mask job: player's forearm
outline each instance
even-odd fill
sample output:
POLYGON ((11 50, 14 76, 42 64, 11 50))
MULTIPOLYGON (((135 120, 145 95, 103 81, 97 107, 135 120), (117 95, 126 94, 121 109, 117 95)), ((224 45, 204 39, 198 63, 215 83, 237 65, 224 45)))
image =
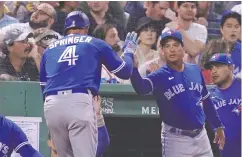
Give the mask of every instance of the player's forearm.
POLYGON ((195 57, 201 52, 204 47, 204 44, 200 41, 196 40, 192 40, 186 33, 184 30, 179 31, 181 32, 184 40, 184 46, 186 51, 189 55, 190 56, 194 58, 195 57))
POLYGON ((110 140, 108 132, 106 127, 105 125, 101 127, 98 127, 98 145, 96 155, 96 157, 101 157, 105 151, 106 151, 110 144, 110 140))
POLYGON ((25 145, 18 150, 17 153, 18 153, 23 157, 44 157, 30 145, 28 144, 29 145, 25 145))
POLYGON ((210 124, 214 129, 217 128, 221 127, 223 126, 218 115, 216 110, 214 106, 212 101, 211 100, 209 96, 208 98, 207 98, 203 101, 203 105, 204 111, 206 115, 207 119, 210 124))
POLYGON ((143 79, 140 75, 137 68, 134 68, 133 71, 131 78, 131 82, 134 89, 139 95, 145 95, 150 93, 151 91, 152 93, 152 87, 150 83, 147 79, 143 79))
POLYGON ((125 63, 123 67, 121 67, 121 69, 117 72, 115 74, 116 76, 122 79, 127 80, 131 77, 132 72, 133 68, 133 54, 129 53, 126 54, 125 53, 123 59, 125 63))

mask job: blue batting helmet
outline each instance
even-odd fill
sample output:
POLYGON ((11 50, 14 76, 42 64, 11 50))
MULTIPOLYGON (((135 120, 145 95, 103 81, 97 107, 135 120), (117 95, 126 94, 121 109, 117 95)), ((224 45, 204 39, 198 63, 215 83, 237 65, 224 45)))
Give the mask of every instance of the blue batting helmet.
POLYGON ((88 16, 83 12, 81 11, 72 11, 74 12, 70 12, 67 16, 65 20, 64 30, 64 34, 66 34, 67 30, 73 28, 81 29, 83 28, 87 28, 90 24, 88 16))

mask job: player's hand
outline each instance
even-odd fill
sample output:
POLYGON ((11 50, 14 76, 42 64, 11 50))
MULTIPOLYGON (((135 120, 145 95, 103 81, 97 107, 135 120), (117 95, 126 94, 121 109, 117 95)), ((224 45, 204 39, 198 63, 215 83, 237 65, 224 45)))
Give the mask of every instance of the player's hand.
POLYGON ((30 45, 30 49, 31 49, 28 56, 29 58, 33 58, 33 59, 41 57, 40 56, 40 54, 38 52, 38 47, 35 43, 34 41, 30 40, 29 40, 28 44, 30 45))
POLYGON ((93 98, 94 106, 95 104, 96 114, 97 116, 102 114, 101 111, 101 97, 100 96, 96 96, 93 98))
POLYGON ((213 142, 218 144, 219 145, 219 149, 222 150, 224 146, 225 142, 225 138, 224 129, 222 128, 217 128, 215 133, 215 137, 213 142))
POLYGON ((177 21, 173 21, 171 22, 166 24, 166 28, 167 27, 171 30, 175 30, 179 28, 178 22, 177 21))
POLYGON ((159 64, 158 64, 154 62, 153 62, 149 64, 149 68, 146 70, 150 73, 151 73, 155 71, 160 68, 159 64))
POLYGON ((126 37, 123 49, 124 53, 134 53, 137 47, 138 43, 137 37, 137 33, 133 32, 131 33, 129 32, 126 37))

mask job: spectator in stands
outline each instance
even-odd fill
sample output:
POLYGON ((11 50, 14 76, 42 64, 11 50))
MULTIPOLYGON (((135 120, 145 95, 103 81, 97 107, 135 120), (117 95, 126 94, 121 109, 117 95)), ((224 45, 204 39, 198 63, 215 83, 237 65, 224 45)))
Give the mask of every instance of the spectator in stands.
POLYGON ((220 26, 220 30, 222 35, 222 39, 227 41, 231 41, 235 43, 231 53, 231 57, 233 61, 235 67, 234 68, 234 74, 241 72, 241 15, 236 12, 230 11, 225 11, 221 19, 220 26))
MULTIPOLYGON (((121 50, 120 45, 119 47, 118 43, 120 40, 119 35, 118 37, 118 32, 116 28, 113 24, 102 24, 98 26, 94 29, 94 30, 92 35, 97 38, 101 39, 108 43, 113 49, 113 50, 117 52, 121 50)), ((105 79, 106 83, 110 82, 111 79, 116 77, 114 75, 108 71, 106 67, 103 64, 102 69, 102 71, 101 75, 102 79, 105 79)), ((104 83, 103 81, 102 83, 104 83)))
POLYGON ((39 79, 39 71, 40 58, 41 58, 37 51, 37 46, 33 43, 29 41, 29 38, 33 36, 33 34, 24 32, 23 31, 19 29, 13 28, 7 32, 3 39, 4 43, 3 53, 7 56, 3 59, 0 59, 0 77, 2 80, 6 80, 10 81, 11 80, 32 81, 38 81, 39 79))
POLYGON ((144 4, 144 8, 146 9, 145 16, 140 19, 138 16, 136 19, 133 19, 132 15, 130 15, 130 19, 127 25, 127 30, 132 31, 136 29, 139 25, 138 26, 138 21, 142 19, 142 18, 146 18, 148 17, 152 19, 154 24, 158 31, 158 34, 161 34, 162 30, 164 29, 166 24, 170 22, 171 20, 165 17, 165 14, 167 10, 169 7, 169 2, 163 1, 145 1, 144 4))
POLYGON ((141 1, 128 1, 126 5, 125 6, 124 10, 129 14, 129 18, 127 22, 126 29, 127 27, 127 32, 131 32, 135 30, 136 28, 137 23, 139 19, 146 16, 145 12, 146 10, 143 6, 143 2, 141 1))
POLYGON ((33 33, 33 37, 35 42, 38 47, 38 53, 42 56, 45 49, 53 42, 61 38, 61 36, 56 32, 50 29, 46 28, 40 28, 36 30, 33 33))
POLYGON ((0 35, 4 36, 7 31, 12 29, 15 28, 21 29, 23 31, 27 33, 33 32, 33 30, 44 27, 49 28, 51 28, 54 23, 54 22, 56 18, 56 12, 54 8, 50 5, 46 3, 41 3, 33 13, 30 18, 30 22, 26 23, 22 23, 12 24, 2 28, 0 31, 0 35))
MULTIPOLYGON (((92 36, 94 36, 95 37, 103 40, 111 46, 115 52, 120 53, 121 50, 121 48, 119 44, 120 40, 118 32, 115 25, 111 24, 102 24, 98 26, 94 29, 92 36)), ((118 55, 120 56, 122 54, 118 55)))
POLYGON ((208 27, 208 23, 207 19, 209 12, 211 2, 209 1, 198 1, 198 4, 196 16, 194 22, 195 22, 199 24, 204 25, 206 27, 208 27))
MULTIPOLYGON (((115 52, 117 52, 120 57, 122 53, 120 44, 120 40, 117 29, 116 29, 115 25, 111 24, 102 24, 98 26, 94 29, 92 36, 93 35, 95 37, 103 40, 111 46, 115 52)), ((115 78, 116 80, 120 80, 114 74, 110 73, 104 65, 103 66, 101 75, 104 80, 105 78, 106 83, 111 82, 111 79, 115 78)), ((104 83, 103 81, 102 83, 104 83)))
POLYGON ((157 33, 158 31, 156 25, 152 19, 148 17, 144 17, 142 18, 141 18, 138 24, 138 28, 136 30, 138 37, 139 42, 138 46, 136 50, 136 55, 139 63, 139 67, 146 62, 154 59, 158 57, 159 57, 159 53, 151 48, 155 44, 156 44, 158 33, 157 33))
POLYGON ((78 2, 76 1, 60 1, 59 4, 59 8, 56 8, 57 15, 57 19, 54 24, 52 28, 55 31, 62 35, 63 35, 64 31, 64 27, 65 19, 67 16, 67 14, 75 10, 78 5, 78 2))
POLYGON ((0 1, 0 29, 10 24, 14 23, 18 23, 18 20, 13 17, 9 16, 6 14, 5 15, 4 8, 4 1, 0 1))
POLYGON ((160 68, 160 67, 164 66, 166 62, 165 61, 164 56, 162 52, 161 45, 160 47, 160 42, 161 38, 159 36, 157 43, 156 42, 157 46, 157 51, 159 54, 160 55, 156 58, 152 60, 148 61, 141 65, 140 66, 138 70, 139 70, 141 76, 144 77, 160 68))
POLYGON ((9 8, 11 16, 15 17, 19 22, 24 23, 29 22, 29 19, 31 14, 34 10, 34 8, 35 4, 40 3, 36 1, 34 5, 31 1, 30 3, 27 1, 6 1, 5 4, 9 8))
POLYGON ((192 21, 194 21, 197 10, 197 2, 195 1, 178 1, 177 3, 178 7, 177 9, 178 17, 176 21, 173 21, 167 24, 166 28, 162 31, 165 32, 168 30, 178 30, 182 33, 184 41, 184 48, 186 52, 184 59, 185 62, 194 63, 198 63, 198 57, 205 45, 207 38, 207 30, 205 26, 196 23, 192 21))
MULTIPOLYGON (((123 25, 124 27, 125 25, 125 16, 124 9, 121 3, 122 2, 116 1, 109 1, 108 4, 108 8, 106 14, 110 14, 108 15, 110 16, 114 19, 115 19, 116 22, 123 25)), ((78 7, 77 5, 77 10, 80 10, 86 13, 90 13, 90 7, 88 6, 88 2, 86 1, 81 1, 79 5, 78 7)))
POLYGON ((124 21, 123 19, 124 23, 124 27, 126 28, 129 18, 130 14, 129 13, 125 11, 125 8, 128 2, 126 1, 119 1, 120 4, 124 12, 124 21))
POLYGON ((240 41, 241 39, 241 15, 236 12, 229 11, 225 11, 221 19, 220 26, 220 30, 222 35, 222 39, 229 41, 233 41, 234 42, 239 39, 240 41))
POLYGON ((211 7, 211 2, 209 1, 198 1, 198 4, 196 16, 197 18, 200 17, 205 17, 203 18, 207 19, 209 13, 210 5, 211 7))
MULTIPOLYGON (((89 35, 93 35, 92 34, 94 30, 98 25, 108 23, 115 24, 119 33, 119 36, 121 40, 124 40, 126 32, 123 25, 124 21, 120 21, 115 18, 112 17, 114 16, 109 13, 111 12, 108 12, 109 8, 109 2, 107 1, 89 1, 87 2, 88 6, 88 9, 86 9, 82 10, 86 13, 89 18, 90 22, 90 26, 88 32, 89 35)), ((121 5, 119 3, 119 5, 121 9, 121 5)), ((77 8, 80 9, 80 8, 81 7, 77 8)))
POLYGON ((214 40, 210 40, 202 52, 202 55, 201 55, 199 64, 202 69, 202 71, 205 81, 206 84, 212 84, 212 81, 211 74, 210 70, 207 70, 203 69, 205 63, 209 61, 209 60, 214 54, 219 53, 228 53, 226 54, 231 55, 231 52, 233 48, 234 44, 234 42, 222 40, 223 39, 212 39, 214 40))

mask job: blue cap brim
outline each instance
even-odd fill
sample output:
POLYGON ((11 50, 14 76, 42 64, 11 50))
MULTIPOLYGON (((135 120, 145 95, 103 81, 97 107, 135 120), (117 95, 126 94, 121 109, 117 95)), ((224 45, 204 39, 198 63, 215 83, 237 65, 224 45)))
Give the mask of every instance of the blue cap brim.
POLYGON ((233 64, 230 64, 218 61, 210 61, 206 63, 205 62, 204 67, 206 69, 208 69, 212 66, 210 65, 218 64, 231 65, 233 64))
POLYGON ((165 37, 160 40, 160 44, 163 45, 165 41, 166 42, 168 39, 172 39, 177 41, 183 46, 184 46, 183 41, 178 38, 177 38, 173 36, 169 36, 165 37))

